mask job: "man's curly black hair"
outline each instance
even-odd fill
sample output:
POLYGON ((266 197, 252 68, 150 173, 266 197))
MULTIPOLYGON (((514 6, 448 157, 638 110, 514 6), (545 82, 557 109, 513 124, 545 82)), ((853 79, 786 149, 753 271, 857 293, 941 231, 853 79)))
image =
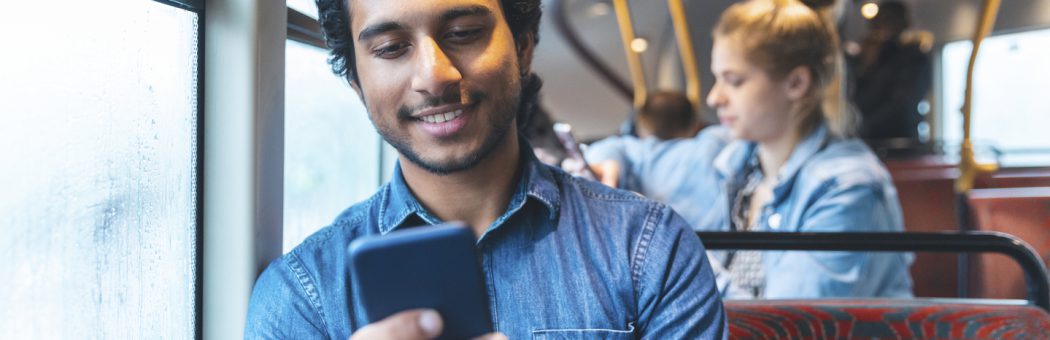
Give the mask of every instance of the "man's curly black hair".
MULTIPOLYGON (((354 47, 350 23, 349 2, 354 0, 316 0, 319 13, 319 22, 328 47, 331 51, 328 60, 334 73, 360 86, 358 78, 354 56, 354 47)), ((540 0, 499 0, 506 21, 514 37, 516 46, 520 46, 525 39, 533 39, 533 45, 539 42, 538 30, 541 14, 540 0)), ((519 129, 524 126, 538 106, 538 94, 543 82, 534 72, 523 76, 521 84, 522 88, 521 99, 517 116, 517 124, 519 129)))

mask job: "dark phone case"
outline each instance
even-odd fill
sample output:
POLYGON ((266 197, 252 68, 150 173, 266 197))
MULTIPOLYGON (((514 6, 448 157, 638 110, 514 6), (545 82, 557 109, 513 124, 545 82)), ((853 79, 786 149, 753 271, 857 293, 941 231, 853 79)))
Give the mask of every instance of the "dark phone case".
POLYGON ((475 250, 475 240, 471 229, 453 225, 417 227, 391 233, 385 236, 361 238, 352 242, 348 249, 351 260, 350 270, 356 296, 362 301, 369 324, 401 311, 418 308, 432 308, 440 313, 444 322, 444 330, 439 339, 467 339, 493 332, 486 291, 475 250))

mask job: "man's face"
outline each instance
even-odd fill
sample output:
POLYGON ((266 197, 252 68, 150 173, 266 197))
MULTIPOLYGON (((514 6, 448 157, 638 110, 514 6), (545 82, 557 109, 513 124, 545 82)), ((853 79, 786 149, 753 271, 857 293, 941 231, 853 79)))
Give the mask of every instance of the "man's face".
MULTIPOLYGON (((471 168, 498 146, 516 136, 513 126, 519 104, 522 70, 519 66, 519 56, 510 30, 497 0, 350 0, 351 24, 359 83, 355 87, 363 97, 371 120, 383 138, 413 163, 433 173, 444 174, 471 168)), ((531 52, 531 45, 522 50, 523 56, 531 52)))

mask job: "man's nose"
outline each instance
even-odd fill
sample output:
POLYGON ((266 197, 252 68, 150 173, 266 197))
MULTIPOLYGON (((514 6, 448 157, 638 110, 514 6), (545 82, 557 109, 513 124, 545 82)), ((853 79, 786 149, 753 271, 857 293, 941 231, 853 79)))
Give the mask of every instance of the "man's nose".
POLYGON ((429 97, 439 97, 444 95, 452 87, 458 84, 462 79, 462 75, 441 47, 432 39, 426 39, 418 46, 417 65, 417 71, 413 77, 412 84, 413 90, 429 97))

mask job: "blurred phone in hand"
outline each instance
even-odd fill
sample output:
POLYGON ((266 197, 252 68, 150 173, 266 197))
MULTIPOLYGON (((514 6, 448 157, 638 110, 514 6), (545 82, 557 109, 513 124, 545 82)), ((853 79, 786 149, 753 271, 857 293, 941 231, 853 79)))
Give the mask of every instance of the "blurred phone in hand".
POLYGON ((566 171, 575 176, 582 177, 591 180, 597 181, 599 178, 587 163, 584 157, 580 147, 572 133, 571 129, 571 125, 564 123, 555 123, 553 127, 554 132, 566 151, 567 157, 565 161, 563 161, 562 166, 566 171))

